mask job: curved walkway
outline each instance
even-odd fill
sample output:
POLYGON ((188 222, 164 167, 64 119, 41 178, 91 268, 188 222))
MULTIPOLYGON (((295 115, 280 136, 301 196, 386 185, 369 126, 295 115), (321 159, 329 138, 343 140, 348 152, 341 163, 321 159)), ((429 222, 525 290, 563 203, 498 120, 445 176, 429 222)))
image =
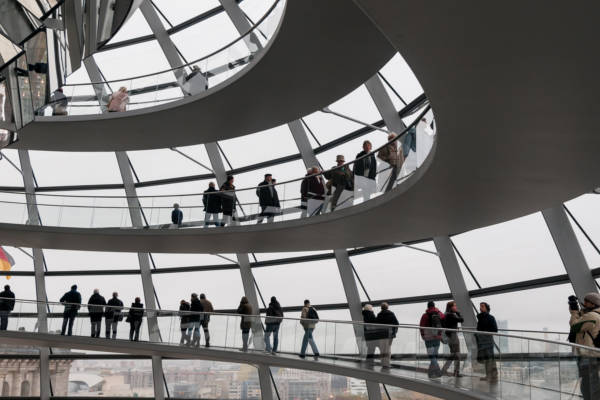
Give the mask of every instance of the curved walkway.
POLYGON ((39 117, 19 131, 19 141, 12 147, 36 150, 91 151, 116 151, 176 147, 217 141, 268 129, 297 119, 336 101, 370 78, 394 55, 394 49, 352 2, 344 0, 288 0, 277 36, 269 42, 265 51, 255 58, 251 65, 230 79, 205 92, 163 105, 116 114, 55 117, 39 117))

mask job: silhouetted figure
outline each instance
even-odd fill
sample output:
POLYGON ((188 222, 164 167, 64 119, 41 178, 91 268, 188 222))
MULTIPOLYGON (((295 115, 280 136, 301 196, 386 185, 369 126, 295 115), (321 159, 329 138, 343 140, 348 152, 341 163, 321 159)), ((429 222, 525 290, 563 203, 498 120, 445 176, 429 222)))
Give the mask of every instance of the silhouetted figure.
POLYGON ((173 209, 171 214, 171 218, 172 224, 176 225, 179 227, 183 226, 182 225, 183 219, 183 212, 182 212, 178 203, 173 204, 173 209))
POLYGON ((221 193, 221 203, 223 215, 223 219, 221 225, 224 226, 232 223, 235 207, 236 200, 235 187, 233 184, 234 180, 234 176, 228 175, 225 183, 220 187, 221 193))
POLYGON ((107 339, 111 337, 111 330, 112 332, 112 339, 116 339, 118 322, 122 321, 123 317, 122 311, 123 303, 118 297, 118 293, 113 291, 112 298, 107 302, 107 306, 105 309, 105 335, 107 339))
MULTIPOLYGON (((460 370, 460 342, 458 333, 454 331, 446 331, 444 334, 446 335, 451 355, 450 359, 447 359, 442 369, 442 376, 446 373, 452 363, 454 363, 454 371, 453 375, 456 377, 461 377, 460 370)), ((457 308, 456 301, 451 301, 447 303, 444 321, 444 327, 448 329, 458 329, 458 324, 464 322, 464 320, 457 308)))
POLYGON ((200 338, 200 330, 201 320, 203 317, 203 315, 199 314, 203 312, 203 307, 201 302, 196 293, 192 293, 191 297, 190 306, 190 310, 191 312, 189 320, 190 325, 190 329, 193 329, 193 333, 191 345, 199 348, 200 338))
POLYGON ((381 310, 376 317, 376 324, 394 325, 391 327, 386 329, 382 329, 381 338, 379 342, 379 347, 382 359, 382 368, 389 368, 391 364, 391 354, 392 344, 397 332, 399 323, 394 313, 389 308, 389 304, 385 302, 380 305, 381 310))
POLYGON ((278 348, 278 334, 281 322, 284 315, 280 304, 277 300, 275 296, 272 296, 269 305, 266 311, 265 328, 265 334, 264 338, 266 351, 275 354, 278 348), (270 339, 272 333, 273 337, 273 344, 271 347, 270 339))
POLYGON ((205 347, 210 347, 210 340, 209 325, 211 314, 214 310, 212 303, 207 299, 205 294, 201 292, 200 297, 200 301, 202 304, 204 314, 201 320, 201 324, 204 332, 205 338, 205 347))
POLYGON ((264 179, 261 183, 259 183, 256 190, 256 194, 259 200, 259 204, 261 208, 261 212, 257 221, 258 224, 262 223, 264 218, 266 218, 268 223, 273 222, 275 214, 278 213, 279 203, 278 194, 272 178, 272 174, 265 174, 264 179))
POLYGON ((354 184, 353 175, 348 166, 344 165, 345 159, 343 155, 336 155, 336 166, 332 169, 324 173, 325 177, 329 180, 328 185, 333 191, 333 195, 331 201, 331 210, 333 211, 338 205, 338 201, 341 195, 344 190, 354 190, 354 184))
POLYGON ((6 330, 8 326, 9 314, 13 311, 15 304, 15 295, 10 289, 10 285, 4 285, 4 291, 0 292, 0 330, 6 330))
MULTIPOLYGON (((484 364, 486 376, 481 378, 481 380, 486 380, 492 383, 496 383, 498 379, 498 374, 497 365, 495 359, 494 348, 495 344, 493 335, 477 334, 476 339, 478 347, 478 351, 477 360, 484 364)), ((488 303, 482 302, 480 305, 480 312, 477 316, 477 331, 488 332, 494 333, 498 332, 497 324, 495 318, 490 313, 490 307, 488 303)))
POLYGON ((240 304, 237 310, 237 314, 241 314, 240 327, 242 334, 242 351, 247 351, 248 347, 249 333, 252 326, 253 316, 253 309, 246 296, 241 298, 240 304))
POLYGON ((64 303, 63 320, 61 332, 61 335, 65 335, 66 332, 68 336, 72 336, 72 328, 79 309, 81 305, 81 294, 77 290, 77 285, 72 285, 71 290, 63 295, 60 300, 61 303, 64 303), (67 329, 67 324, 68 326, 68 332, 67 329))
POLYGON ((438 357, 443 331, 434 328, 442 328, 442 322, 445 316, 435 307, 435 303, 432 301, 428 301, 426 312, 422 315, 419 326, 421 327, 420 332, 421 336, 424 341, 430 361, 430 364, 428 370, 428 378, 438 378, 442 376, 438 361, 438 357))
POLYGON ((93 294, 88 301, 88 308, 91 325, 91 337, 96 338, 100 337, 101 324, 102 318, 104 314, 104 307, 103 307, 106 303, 105 298, 99 294, 99 289, 94 289, 93 294))
POLYGON ((190 315, 190 303, 183 299, 182 299, 180 303, 179 311, 180 321, 180 328, 181 334, 180 345, 190 345, 190 333, 187 332, 190 326, 190 321, 189 323, 190 315))
POLYGON ((313 333, 317 323, 319 322, 319 317, 317 312, 314 307, 311 306, 310 302, 307 298, 304 302, 304 305, 301 312, 301 318, 300 323, 304 329, 304 334, 301 347, 300 356, 301 358, 305 358, 307 346, 310 345, 314 356, 317 357, 319 356, 319 351, 313 337, 313 333))
POLYGON ((143 318, 144 312, 143 305, 139 297, 136 297, 134 303, 132 303, 129 312, 127 320, 130 324, 129 341, 139 341, 139 337, 140 329, 143 318))
POLYGON ((203 202, 205 214, 204 224, 207 228, 211 223, 211 219, 213 220, 212 224, 216 226, 220 226, 219 215, 222 210, 222 206, 221 195, 218 190, 216 190, 214 182, 210 182, 207 190, 203 194, 203 202))

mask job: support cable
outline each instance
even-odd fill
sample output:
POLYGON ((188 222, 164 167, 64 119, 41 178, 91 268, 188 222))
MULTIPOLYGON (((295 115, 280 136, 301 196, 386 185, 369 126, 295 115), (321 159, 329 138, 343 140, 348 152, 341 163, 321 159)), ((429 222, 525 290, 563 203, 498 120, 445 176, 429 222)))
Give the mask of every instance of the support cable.
POLYGON ((450 237, 450 242, 454 250, 457 254, 465 267, 474 281, 478 288, 479 289, 483 288, 482 287, 478 281, 468 265, 460 252, 457 247, 454 243, 450 237))

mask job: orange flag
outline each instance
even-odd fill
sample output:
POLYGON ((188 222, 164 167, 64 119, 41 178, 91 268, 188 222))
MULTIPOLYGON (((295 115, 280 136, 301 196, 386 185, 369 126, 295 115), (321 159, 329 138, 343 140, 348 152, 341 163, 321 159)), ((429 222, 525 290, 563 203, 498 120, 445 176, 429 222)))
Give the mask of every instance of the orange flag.
MULTIPOLYGON (((15 264, 15 262, 11 255, 7 252, 6 252, 2 246, 0 246, 0 271, 10 271, 11 267, 15 264)), ((11 278, 11 276, 7 275, 6 278, 7 280, 11 278)))

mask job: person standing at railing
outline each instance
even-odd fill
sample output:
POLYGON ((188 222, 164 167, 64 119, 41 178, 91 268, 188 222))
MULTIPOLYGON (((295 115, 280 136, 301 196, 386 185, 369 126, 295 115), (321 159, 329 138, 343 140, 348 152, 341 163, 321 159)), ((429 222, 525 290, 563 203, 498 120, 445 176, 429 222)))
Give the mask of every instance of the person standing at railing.
POLYGON ((13 310, 15 305, 15 295, 10 289, 10 285, 4 285, 4 291, 0 292, 0 330, 7 330, 8 325, 9 315, 13 310))
POLYGON ((207 299, 205 294, 201 292, 200 297, 200 301, 202 304, 204 314, 201 319, 201 325, 203 329, 205 338, 205 347, 210 347, 210 340, 209 325, 211 314, 214 310, 212 303, 207 299))
POLYGON ((118 91, 114 93, 110 96, 109 101, 107 105, 107 110, 110 112, 126 112, 126 107, 129 102, 129 96, 126 87, 120 87, 118 91))
POLYGON ((220 189, 221 191, 221 200, 223 216, 223 220, 220 226, 224 226, 232 223, 234 213, 235 209, 236 198, 235 191, 235 186, 233 185, 234 179, 233 175, 228 175, 225 184, 224 182, 220 189))
POLYGON ((189 313, 191 309, 190 304, 186 300, 182 299, 180 303, 179 311, 180 321, 180 328, 181 334, 180 345, 190 345, 190 335, 188 331, 190 324, 190 313, 189 313))
MULTIPOLYGON (((578 344, 591 347, 597 347, 600 340, 600 295, 597 293, 589 293, 584 297, 583 308, 581 311, 576 296, 569 296, 569 305, 571 317, 569 322, 571 327, 570 331, 569 340, 578 344)), ((597 352, 580 349, 576 349, 578 369, 581 380, 581 390, 584 400, 595 400, 600 399, 600 376, 599 378, 600 362, 597 352)))
POLYGON ((439 350, 443 332, 434 328, 442 328, 444 317, 440 310, 435 307, 435 303, 432 301, 427 302, 427 308, 420 321, 420 334, 425 343, 426 349, 430 360, 430 364, 428 370, 428 378, 438 378, 442 375, 439 367, 438 358, 439 350))
POLYGON ((376 190, 377 162, 375 156, 371 153, 372 145, 370 141, 366 140, 363 143, 363 151, 362 151, 356 155, 356 159, 353 170, 355 182, 354 181, 355 190, 359 189, 364 200, 368 200, 376 190))
POLYGON ((190 310, 192 313, 189 318, 190 328, 192 335, 192 339, 191 346, 199 347, 200 339, 200 330, 201 320, 203 316, 201 314, 204 310, 201 302, 196 293, 192 293, 191 297, 190 306, 190 310))
POLYGON ((281 322, 284 315, 282 308, 275 296, 272 296, 268 307, 266 311, 265 328, 265 334, 264 338, 265 344, 265 348, 266 352, 270 352, 273 354, 277 353, 278 345, 278 334, 281 322), (271 347, 270 339, 272 333, 273 337, 273 344, 271 347))
POLYGON ((77 290, 77 285, 72 285, 71 290, 63 295, 59 301, 64 304, 63 319, 61 334, 64 336, 66 332, 68 336, 72 336, 72 330, 74 322, 81 304, 81 294, 77 290), (68 332, 67 329, 67 324, 68 326, 68 332))
POLYGON ((319 357, 319 352, 316 344, 313 337, 313 333, 317 323, 319 322, 319 317, 317 312, 315 308, 311 306, 310 302, 307 298, 304 302, 304 305, 301 312, 301 318, 300 323, 304 329, 304 336, 303 336, 300 354, 300 358, 305 358, 307 348, 309 344, 312 350, 314 357, 319 357))
POLYGON ((366 304, 363 308, 362 313, 364 325, 363 330, 364 339, 366 344, 366 357, 367 361, 373 361, 375 350, 377 346, 379 337, 378 336, 379 327, 369 324, 376 324, 376 316, 374 312, 371 304, 366 304))
POLYGON ((399 323, 394 313, 389 308, 388 303, 384 302, 380 305, 381 310, 378 314, 375 323, 394 326, 383 330, 382 331, 382 337, 379 342, 379 347, 382 359, 382 367, 388 369, 391 365, 391 352, 393 340, 396 336, 399 323))
POLYGON ((301 211, 301 215, 300 218, 305 218, 307 215, 308 192, 308 186, 309 178, 307 178, 311 175, 312 171, 312 168, 308 168, 306 172, 305 177, 301 182, 300 190, 301 198, 301 203, 300 207, 301 211))
POLYGON ((104 314, 104 305, 106 305, 106 301, 104 297, 99 294, 99 289, 94 289, 93 294, 88 301, 88 308, 91 325, 91 338, 99 338, 101 329, 101 324, 102 318, 104 314))
POLYGON ((111 329, 112 331, 112 339, 116 339, 118 322, 122 321, 123 317, 122 312, 123 303, 118 297, 118 293, 113 291, 112 298, 108 300, 107 305, 108 307, 105 308, 105 335, 108 340, 111 336, 111 329))
POLYGON ((390 133, 388 136, 388 144, 378 151, 378 158, 390 165, 390 175, 385 190, 386 192, 392 189, 396 181, 401 168, 404 162, 403 150, 401 145, 399 145, 398 140, 393 140, 398 136, 394 133, 390 133))
MULTIPOLYGON (((498 375, 497 365, 495 359, 495 344, 493 335, 476 334, 476 339, 478 347, 477 361, 484 364, 486 376, 481 378, 481 380, 485 380, 491 383, 497 383, 498 375)), ((483 302, 480 305, 480 312, 477 316, 477 331, 496 333, 499 332, 495 318, 490 313, 490 304, 483 302)))
POLYGON ((215 183, 210 181, 208 189, 204 191, 202 200, 203 202, 205 214, 204 225, 207 228, 210 224, 210 220, 212 219, 215 226, 220 226, 219 213, 221 213, 222 209, 221 195, 219 193, 215 188, 215 183))
POLYGON ((127 319, 126 321, 130 323, 129 341, 139 341, 139 335, 144 313, 143 305, 139 297, 136 297, 130 308, 127 319))
POLYGON ((253 309, 246 296, 241 298, 240 304, 237 310, 237 314, 242 315, 240 322, 240 328, 242 332, 242 351, 246 352, 248 349, 249 333, 252 326, 253 318, 253 309))
MULTIPOLYGON (((458 333, 455 331, 447 331, 442 334, 446 335, 451 355, 444 364, 441 372, 443 376, 446 373, 452 363, 454 363, 454 368, 453 377, 463 377, 460 373, 460 345, 458 333)), ((458 329, 458 324, 464 322, 464 320, 457 308, 456 302, 454 301, 447 302, 445 316, 443 322, 443 326, 448 329, 458 329)))
POLYGON ((50 99, 52 111, 52 116, 68 115, 67 109, 68 103, 67 97, 64 94, 62 88, 57 88, 53 93, 50 99))
POLYGON ((274 222, 274 216, 279 203, 277 191, 272 179, 272 174, 268 173, 264 175, 264 180, 257 185, 256 194, 259 200, 259 205, 261 209, 257 222, 257 224, 261 224, 266 216, 268 224, 274 222))
POLYGON ((177 225, 177 227, 181 227, 182 226, 183 218, 183 212, 182 212, 178 203, 173 204, 173 209, 171 214, 171 218, 172 224, 177 225))
POLYGON ((334 211, 338 204, 337 204, 342 193, 345 190, 354 191, 354 186, 353 175, 348 166, 344 166, 345 162, 345 157, 342 155, 336 155, 336 166, 331 170, 325 172, 324 175, 329 180, 328 184, 330 189, 334 188, 331 203, 331 210, 334 211))
POLYGON ((326 186, 322 175, 320 175, 321 170, 317 165, 311 168, 309 175, 312 175, 306 179, 307 183, 307 215, 312 216, 319 214, 323 205, 325 197, 325 188, 326 186))

